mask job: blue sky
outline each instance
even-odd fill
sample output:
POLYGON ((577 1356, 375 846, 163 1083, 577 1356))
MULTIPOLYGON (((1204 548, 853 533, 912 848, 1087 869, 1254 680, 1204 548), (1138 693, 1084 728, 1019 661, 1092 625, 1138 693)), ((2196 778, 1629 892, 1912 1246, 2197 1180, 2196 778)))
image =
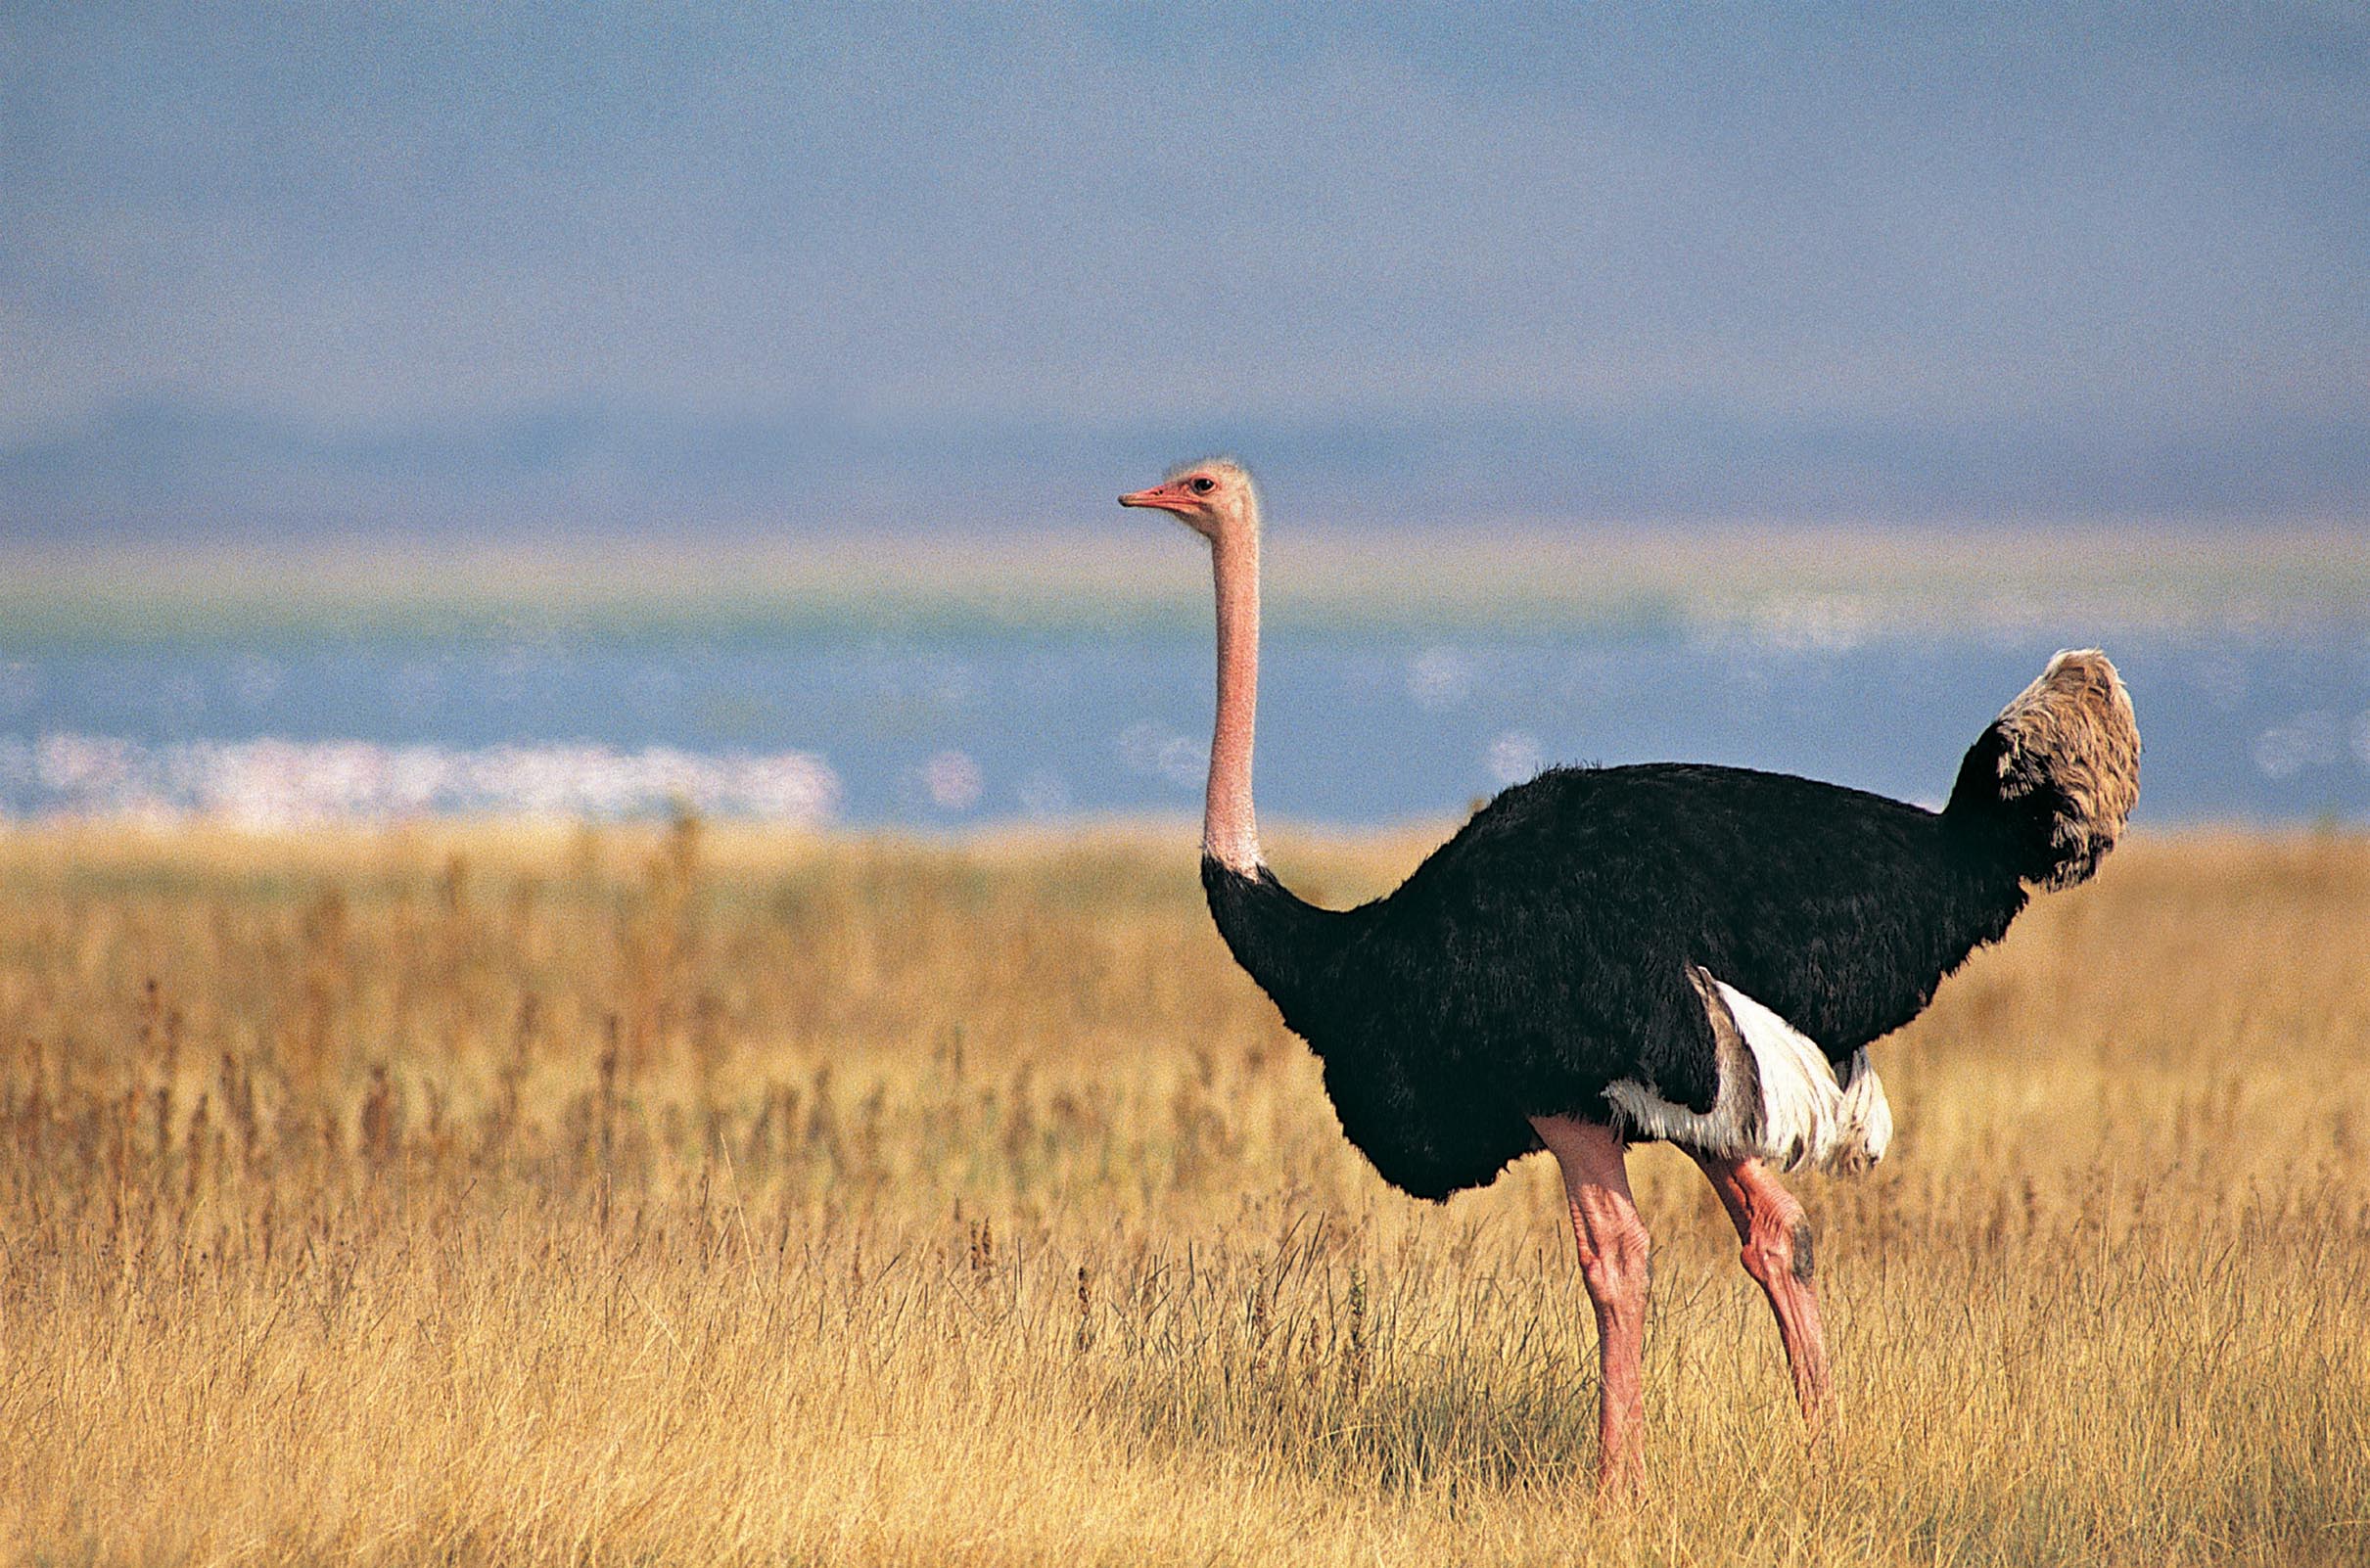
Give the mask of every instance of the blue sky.
POLYGON ((2336 5, 2108 8, 1233 7, 495 8, 454 5, 161 8, 16 3, 0 24, 0 534, 602 529, 729 531, 1083 516, 1167 459, 1218 444, 1243 452, 1304 515, 1342 523, 1694 517, 2321 519, 2370 514, 2370 10, 2336 5))

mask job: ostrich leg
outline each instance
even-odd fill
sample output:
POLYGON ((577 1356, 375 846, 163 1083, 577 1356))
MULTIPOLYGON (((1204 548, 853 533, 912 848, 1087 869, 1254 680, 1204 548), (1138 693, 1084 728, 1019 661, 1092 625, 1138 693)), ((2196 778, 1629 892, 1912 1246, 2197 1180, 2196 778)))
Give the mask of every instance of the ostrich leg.
POLYGON ((1712 1183, 1741 1237, 1743 1266, 1763 1289, 1774 1313, 1804 1417, 1816 1428, 1832 1394, 1814 1279, 1812 1231, 1800 1204, 1757 1159, 1738 1159, 1696 1153, 1694 1157, 1712 1183))
POLYGON ((1605 1127, 1566 1117, 1534 1117, 1533 1126, 1558 1162, 1564 1181, 1584 1281, 1594 1305, 1601 1350, 1599 1494, 1606 1497, 1624 1494, 1636 1484, 1642 1467, 1641 1431, 1643 1412, 1642 1356, 1650 1268, 1650 1242, 1626 1180, 1625 1142, 1605 1127))

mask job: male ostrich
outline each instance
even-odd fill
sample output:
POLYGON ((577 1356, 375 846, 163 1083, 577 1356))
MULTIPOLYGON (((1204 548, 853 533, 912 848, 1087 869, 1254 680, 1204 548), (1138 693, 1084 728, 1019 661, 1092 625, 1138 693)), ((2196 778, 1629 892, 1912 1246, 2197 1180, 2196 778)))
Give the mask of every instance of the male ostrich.
POLYGON ((1832 784, 1746 769, 1685 763, 1553 768, 1497 796, 1388 897, 1350 910, 1323 910, 1293 896, 1264 864, 1252 806, 1252 756, 1258 660, 1260 518, 1251 478, 1236 463, 1193 462, 1120 503, 1172 512, 1212 545, 1217 608, 1217 701, 1205 810, 1202 880, 1216 925, 1236 959, 1316 1052, 1345 1134, 1387 1181, 1427 1200, 1490 1181, 1512 1159, 1545 1146, 1558 1160, 1601 1343, 1600 1489, 1622 1490, 1638 1473, 1649 1244, 1625 1176, 1626 1146, 1658 1138, 1684 1148, 1710 1179, 1743 1240, 1743 1264, 1770 1299, 1803 1413, 1815 1422, 1830 1392, 1805 1215, 1771 1170, 1863 1169, 1885 1152, 1891 1115, 1865 1047, 1917 1015, 1974 947, 1999 939, 2029 895, 2085 881, 2117 838, 2137 795, 2138 735, 2123 684, 2101 652, 2062 652, 1974 743, 1940 813, 1832 784))

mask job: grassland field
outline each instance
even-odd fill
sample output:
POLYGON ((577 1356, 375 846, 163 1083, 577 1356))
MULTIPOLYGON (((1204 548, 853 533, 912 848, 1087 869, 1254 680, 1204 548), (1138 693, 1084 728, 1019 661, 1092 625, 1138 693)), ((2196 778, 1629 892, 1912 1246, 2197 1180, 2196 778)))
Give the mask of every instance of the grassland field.
MULTIPOLYGON (((906 841, 710 827, 428 826, 274 836, 89 823, 0 830, 0 1559, 15 1563, 1853 1564, 2345 1564, 2370 1561, 2370 839, 2143 833, 2088 888, 2045 899, 1877 1053, 1902 1130, 1875 1174, 1795 1181, 1815 1221, 1840 1417, 1813 1444, 1795 1416, 1775 1334, 1710 1193, 1683 1156, 1650 1147, 1631 1162, 1655 1250, 1645 1493, 1625 1509, 1592 1503, 1595 1336, 1545 1157, 1442 1207, 1389 1192, 1339 1138, 1313 1063, 1223 950, 1199 905, 1189 827, 906 841)), ((1412 832, 1362 839, 1284 836, 1276 860, 1305 893, 1341 902, 1389 887, 1430 842, 1412 832)))

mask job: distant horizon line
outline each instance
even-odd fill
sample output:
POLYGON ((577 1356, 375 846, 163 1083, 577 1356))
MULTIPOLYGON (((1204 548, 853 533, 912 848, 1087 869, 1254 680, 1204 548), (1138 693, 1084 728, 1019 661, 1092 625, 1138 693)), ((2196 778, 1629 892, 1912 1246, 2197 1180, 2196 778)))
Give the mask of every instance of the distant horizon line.
POLYGON ((1462 409, 1347 408, 1322 415, 1235 412, 1173 418, 1112 413, 1069 417, 816 409, 738 415, 603 405, 394 420, 352 428, 186 397, 119 400, 62 430, 0 438, 0 534, 80 543, 97 536, 240 535, 266 541, 359 534, 533 536, 592 526, 611 535, 742 532, 786 524, 816 531, 958 530, 967 517, 1080 518, 1182 457, 1228 449, 1249 459, 1281 518, 1374 528, 1401 518, 1451 518, 1457 526, 1569 529, 1771 520, 1824 527, 1836 518, 1975 530, 2040 524, 2247 526, 2360 517, 2370 510, 2370 427, 2357 417, 2274 411, 2196 423, 2118 417, 1796 412, 1726 404, 1708 392, 1698 400, 1580 408, 1536 401, 1462 409))
MULTIPOLYGON (((1199 630, 1207 617, 1208 577, 1184 532, 1123 515, 1113 505, 1107 529, 1086 521, 900 531, 803 529, 674 535, 606 530, 486 536, 426 531, 298 539, 134 539, 0 542, 0 650, 14 643, 255 634, 514 636, 738 634, 768 631, 1199 630)), ((2370 555, 2360 523, 2337 519, 2248 526, 1999 523, 1975 530, 1929 523, 1720 521, 1515 525, 1309 522, 1272 530, 1268 600, 1278 623, 1352 630, 1735 629, 1792 638, 1875 637, 1939 623, 1987 628, 2246 628, 2370 623, 2370 555)))

